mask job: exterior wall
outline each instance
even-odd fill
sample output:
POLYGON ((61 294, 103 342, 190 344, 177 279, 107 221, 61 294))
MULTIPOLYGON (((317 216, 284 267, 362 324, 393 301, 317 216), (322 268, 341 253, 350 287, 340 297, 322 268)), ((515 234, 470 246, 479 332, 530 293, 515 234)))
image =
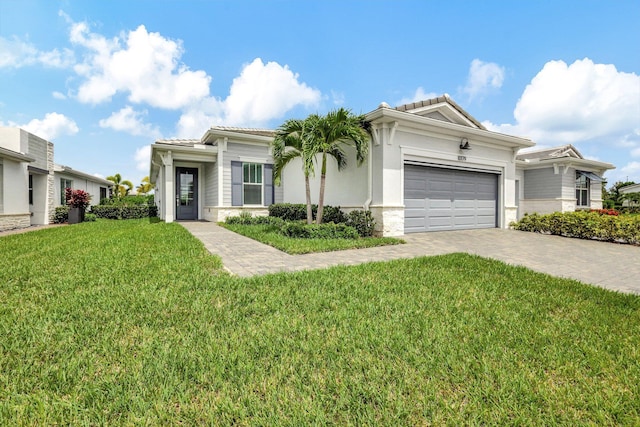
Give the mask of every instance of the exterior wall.
POLYGON ((75 190, 82 190, 88 192, 91 196, 91 206, 100 204, 100 188, 108 188, 107 185, 97 182, 89 180, 89 179, 65 172, 55 172, 54 177, 53 195, 54 202, 54 206, 62 206, 61 199, 63 196, 61 193, 62 189, 60 183, 61 179, 67 179, 72 181, 72 188, 75 190))
POLYGON ((250 212, 254 216, 268 216, 268 209, 265 207, 205 207, 204 212, 204 219, 208 221, 216 222, 220 222, 225 221, 227 217, 235 216, 239 216, 243 212, 250 212))
POLYGON ((562 196, 563 180, 563 175, 555 174, 552 166, 547 168, 525 170, 523 176, 524 180, 523 184, 523 199, 555 199, 562 196))
POLYGON ((204 185, 205 189, 204 206, 207 207, 212 207, 217 206, 218 202, 218 190, 217 169, 217 165, 214 163, 206 163, 204 166, 204 185))
MULTIPOLYGON (((368 165, 366 161, 358 168, 355 154, 355 150, 351 147, 347 147, 345 151, 347 155, 347 167, 339 172, 336 162, 332 157, 327 157, 327 169, 324 200, 325 205, 362 209, 368 197, 368 165)), ((302 162, 299 158, 291 161, 284 170, 282 178, 283 186, 277 188, 283 189, 283 199, 290 203, 306 203, 304 174, 302 168, 302 162)), ((317 156, 315 170, 315 176, 310 178, 311 197, 312 203, 317 204, 319 199, 321 158, 317 156)))
POLYGON ((2 198, 0 213, 0 230, 5 230, 15 228, 28 227, 31 222, 31 215, 29 211, 28 188, 28 180, 27 163, 10 160, 5 158, 0 160, 2 166, 0 170, 2 174, 2 179, 0 182, 3 188, 0 194, 2 198))
MULTIPOLYGON (((231 186, 231 162, 235 161, 256 163, 269 164, 273 164, 273 159, 270 153, 270 147, 266 145, 236 142, 229 142, 227 145, 227 150, 224 154, 223 159, 223 202, 222 206, 226 206, 230 207, 232 205, 231 186)), ((278 198, 274 196, 274 200, 278 200, 278 198)))

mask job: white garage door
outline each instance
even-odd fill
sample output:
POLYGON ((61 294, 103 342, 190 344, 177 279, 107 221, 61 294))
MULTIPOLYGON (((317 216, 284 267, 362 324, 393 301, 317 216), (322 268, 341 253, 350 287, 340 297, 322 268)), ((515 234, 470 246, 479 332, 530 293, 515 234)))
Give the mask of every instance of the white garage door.
POLYGON ((488 228, 493 228, 497 226, 497 211, 498 175, 490 173, 413 165, 405 163, 404 180, 405 227, 405 233, 431 231, 488 228))

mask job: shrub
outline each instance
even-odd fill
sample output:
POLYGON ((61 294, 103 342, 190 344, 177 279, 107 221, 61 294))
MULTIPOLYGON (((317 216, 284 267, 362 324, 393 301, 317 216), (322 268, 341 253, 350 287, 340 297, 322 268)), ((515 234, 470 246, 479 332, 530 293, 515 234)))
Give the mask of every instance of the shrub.
MULTIPOLYGON (((286 221, 298 221, 307 219, 306 204, 277 203, 269 206, 269 216, 276 217, 280 218, 286 221)), ((312 205, 313 217, 315 218, 317 211, 317 205, 312 205)))
POLYGON ((614 209, 604 208, 606 209, 592 209, 588 212, 593 212, 597 213, 601 215, 609 215, 616 216, 620 215, 620 212, 614 209))
POLYGON ((228 224, 253 225, 270 225, 274 226, 278 228, 284 225, 285 221, 280 218, 276 217, 266 216, 260 216, 252 217, 250 213, 246 212, 242 212, 239 216, 235 216, 229 217, 224 222, 228 224))
POLYGON ((98 205, 91 208, 91 213, 95 214, 97 218, 112 219, 137 219, 157 216, 157 206, 139 205, 124 206, 108 205, 98 205))
POLYGON ((135 205, 154 205, 154 195, 128 195, 120 198, 116 197, 108 198, 104 198, 100 200, 100 205, 122 206, 135 205))
POLYGON ((87 192, 83 190, 73 190, 67 187, 65 190, 65 199, 67 205, 73 208, 79 208, 86 209, 90 205, 91 195, 87 192))
POLYGON ((511 224, 514 229, 524 231, 544 233, 586 239, 596 239, 606 241, 634 244, 640 244, 640 216, 630 215, 619 215, 596 212, 579 211, 577 212, 556 213, 545 215, 533 214, 524 216, 520 221, 511 224))
POLYGON ((85 216, 84 221, 87 222, 95 222, 97 218, 98 217, 94 214, 90 213, 86 213, 85 216))
POLYGON ((371 211, 367 210, 355 210, 348 213, 347 216, 346 225, 353 227, 358 233, 360 237, 371 237, 373 234, 375 225, 375 221, 373 219, 371 211))
POLYGON ((286 236, 294 238, 305 238, 309 239, 313 238, 326 239, 333 239, 337 238, 350 239, 356 239, 360 238, 356 229, 345 224, 326 223, 320 224, 308 224, 300 222, 286 222, 280 229, 281 233, 286 236))
MULTIPOLYGON (((322 223, 328 223, 332 222, 336 224, 343 223, 347 223, 347 217, 343 211, 339 207, 329 206, 325 206, 323 209, 323 218, 322 223)), ((317 217, 317 213, 318 212, 314 211, 314 217, 317 217)), ((305 206, 305 213, 306 211, 306 204, 305 206)), ((305 216, 306 219, 306 213, 305 216)))
POLYGON ((68 217, 69 207, 67 206, 59 206, 55 208, 55 209, 53 217, 53 223, 59 224, 64 223, 68 221, 68 217))

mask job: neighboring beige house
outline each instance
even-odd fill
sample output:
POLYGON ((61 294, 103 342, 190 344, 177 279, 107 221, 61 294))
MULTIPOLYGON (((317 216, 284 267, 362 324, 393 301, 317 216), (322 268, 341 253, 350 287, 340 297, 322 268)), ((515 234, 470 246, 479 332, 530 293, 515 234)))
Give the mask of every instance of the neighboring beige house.
POLYGON ((9 229, 48 224, 52 217, 56 206, 64 204, 61 194, 63 194, 63 185, 75 189, 82 189, 92 194, 92 204, 98 203, 102 194, 108 194, 108 190, 113 184, 109 181, 101 179, 67 167, 54 164, 54 147, 52 143, 20 128, 0 127, 0 231, 9 229))
POLYGON ((569 144, 564 146, 518 154, 516 172, 518 182, 517 189, 519 204, 519 218, 526 213, 545 213, 573 211, 583 209, 602 209, 602 175, 607 171, 615 168, 613 164, 586 159, 581 154, 574 146, 569 144))
MULTIPOLYGON (((519 155, 521 149, 533 147, 535 142, 522 138, 489 131, 446 95, 393 108, 384 103, 365 116, 373 128, 368 158, 362 166, 356 168, 355 153, 347 150, 348 168, 338 173, 334 162, 329 162, 324 203, 346 209, 370 209, 376 221, 377 233, 386 236, 396 236, 414 232, 498 227, 503 229, 526 212, 560 211, 601 207, 600 185, 602 174, 614 165, 584 159, 576 149, 570 146, 519 155)), ((214 126, 199 139, 177 140, 160 140, 152 144, 150 177, 156 188, 155 194, 160 217, 166 221, 193 219, 220 221, 245 210, 260 216, 266 214, 268 205, 275 202, 305 203, 305 193, 301 163, 297 158, 284 169, 281 186, 273 186, 271 144, 275 131, 214 126)), ((312 200, 317 200, 319 175, 311 181, 312 200)))

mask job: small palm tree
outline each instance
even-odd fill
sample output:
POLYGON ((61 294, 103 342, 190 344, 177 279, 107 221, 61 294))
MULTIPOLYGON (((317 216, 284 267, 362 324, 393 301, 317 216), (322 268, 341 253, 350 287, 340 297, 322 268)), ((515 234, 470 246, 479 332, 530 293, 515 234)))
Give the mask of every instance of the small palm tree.
POLYGON ((153 188, 150 182, 150 180, 149 176, 145 176, 142 180, 140 185, 136 188, 137 193, 141 195, 144 195, 150 192, 153 188))
MULTIPOLYGON (((318 203, 317 220, 318 225, 322 222, 325 189, 327 156, 332 156, 337 162, 338 171, 344 169, 347 165, 346 155, 342 148, 346 145, 355 147, 358 166, 362 164, 366 158, 368 151, 368 144, 370 124, 363 115, 353 115, 349 109, 340 108, 329 112, 326 116, 312 115, 305 120, 309 129, 310 135, 307 139, 311 146, 303 150, 304 156, 310 156, 314 158, 317 154, 321 154, 321 169, 320 190, 318 203)), ((309 163, 311 159, 306 158, 304 163, 309 163)))
POLYGON ((129 194, 134 187, 131 181, 126 180, 122 180, 121 174, 117 173, 112 176, 108 176, 106 179, 114 183, 114 194, 116 198, 121 198, 129 194))
POLYGON ((309 178, 314 172, 313 155, 305 154, 305 150, 309 149, 312 145, 308 143, 307 126, 307 120, 289 119, 277 129, 273 142, 274 172, 274 184, 280 185, 282 173, 285 166, 292 160, 299 157, 302 159, 303 172, 305 180, 306 199, 307 211, 307 223, 312 224, 312 210, 309 178))

